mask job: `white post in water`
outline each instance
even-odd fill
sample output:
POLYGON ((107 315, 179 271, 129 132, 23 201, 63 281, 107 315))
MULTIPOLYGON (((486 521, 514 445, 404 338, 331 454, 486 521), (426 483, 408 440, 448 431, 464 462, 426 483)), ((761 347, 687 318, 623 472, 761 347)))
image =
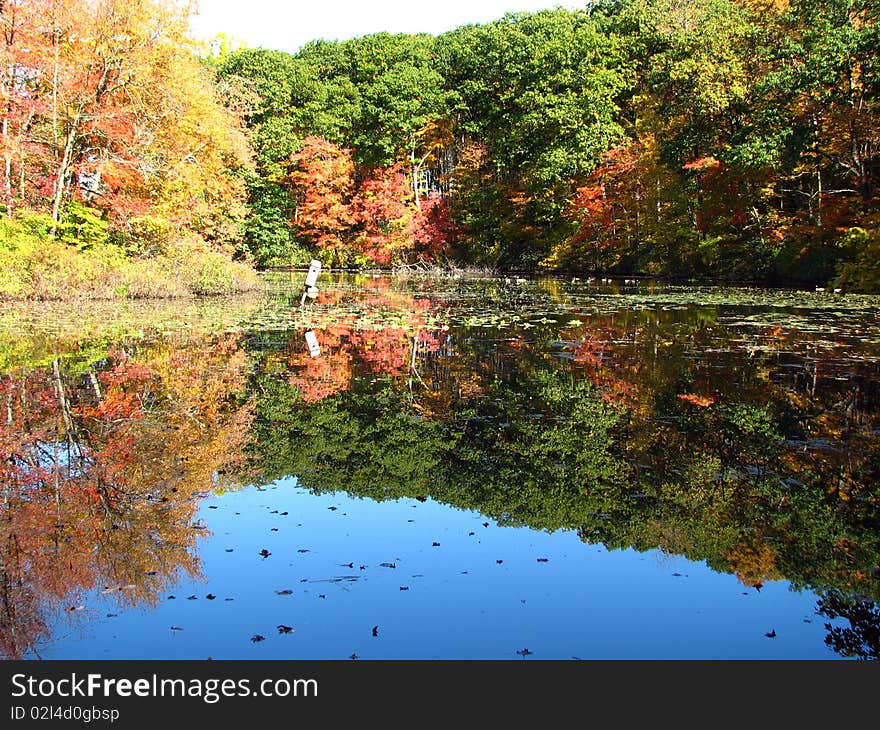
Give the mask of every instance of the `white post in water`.
POLYGON ((310 263, 310 265, 305 282, 305 289, 301 298, 301 306, 303 306, 307 297, 313 299, 317 297, 319 291, 316 285, 321 269, 321 262, 313 259, 310 263))
POLYGON ((320 261, 316 260, 311 260, 305 283, 306 288, 316 287, 318 277, 322 266, 320 261))

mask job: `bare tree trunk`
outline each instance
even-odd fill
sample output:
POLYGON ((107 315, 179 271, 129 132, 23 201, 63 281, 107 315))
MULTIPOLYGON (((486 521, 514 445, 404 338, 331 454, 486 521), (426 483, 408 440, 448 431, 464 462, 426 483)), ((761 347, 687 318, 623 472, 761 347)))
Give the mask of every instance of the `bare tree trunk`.
POLYGON ((821 169, 821 163, 819 158, 820 142, 818 116, 814 113, 812 118, 814 139, 813 143, 816 162, 817 203, 816 208, 816 223, 819 231, 820 239, 822 234, 822 199, 823 185, 821 169))
POLYGON ((51 235, 55 236, 60 218, 61 208, 69 174, 81 116, 81 109, 79 109, 72 120, 71 127, 68 132, 61 161, 58 166, 53 197, 52 217, 53 223, 51 235))
POLYGON ((97 400, 100 401, 102 396, 100 385, 94 371, 90 371, 89 376, 92 387, 97 400))
POLYGON ((3 189, 4 201, 6 209, 6 217, 13 218, 14 208, 13 190, 12 179, 12 150, 9 141, 9 117, 11 101, 7 106, 2 123, 2 136, 5 142, 4 147, 4 170, 3 189))

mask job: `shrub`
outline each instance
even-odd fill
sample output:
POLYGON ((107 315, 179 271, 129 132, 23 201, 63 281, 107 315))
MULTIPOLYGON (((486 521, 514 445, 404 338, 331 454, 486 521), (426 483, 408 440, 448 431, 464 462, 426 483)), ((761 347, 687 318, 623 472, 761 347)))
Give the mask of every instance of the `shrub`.
POLYGON ((26 213, 11 219, 0 219, 0 299, 13 300, 33 299, 38 300, 112 299, 131 298, 173 298, 200 295, 231 294, 260 288, 259 276, 248 264, 233 261, 227 254, 213 250, 196 235, 172 240, 169 229, 161 219, 142 218, 133 222, 133 229, 146 234, 138 256, 127 255, 125 248, 107 242, 94 218, 83 215, 66 229, 68 240, 50 237, 52 219, 40 214, 26 213), (145 250, 160 250, 160 254, 144 256, 145 250))

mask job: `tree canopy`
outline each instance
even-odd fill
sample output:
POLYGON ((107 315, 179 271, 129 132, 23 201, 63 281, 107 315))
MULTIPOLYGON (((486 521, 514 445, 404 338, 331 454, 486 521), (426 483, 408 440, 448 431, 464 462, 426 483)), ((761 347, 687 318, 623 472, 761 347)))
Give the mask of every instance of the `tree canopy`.
MULTIPOLYGON (((299 202, 310 195, 283 170, 315 136, 350 152, 354 187, 396 165, 406 172, 407 186, 396 193, 400 203, 418 209, 430 196, 440 201, 456 231, 427 245, 433 259, 502 267, 774 281, 826 282, 836 277, 851 288, 870 289, 878 276, 870 254, 877 246, 877 7, 867 0, 797 0, 793 2, 623 0, 593 3, 584 9, 510 14, 494 22, 462 27, 439 36, 378 34, 341 42, 315 41, 295 54, 250 49, 229 55, 220 66, 220 77, 257 95, 248 120, 261 168, 251 187, 253 221, 248 236, 252 252, 263 263, 289 263, 319 245, 319 236, 296 224, 299 202), (267 235, 266 221, 292 220, 285 234, 267 235)), ((351 231, 340 237, 340 250, 358 248, 366 262, 388 264, 388 256, 369 249, 353 218, 351 231)), ((405 262, 425 253, 412 245, 398 246, 390 262, 405 262)), ((428 239, 434 234, 415 228, 409 235, 428 239)))

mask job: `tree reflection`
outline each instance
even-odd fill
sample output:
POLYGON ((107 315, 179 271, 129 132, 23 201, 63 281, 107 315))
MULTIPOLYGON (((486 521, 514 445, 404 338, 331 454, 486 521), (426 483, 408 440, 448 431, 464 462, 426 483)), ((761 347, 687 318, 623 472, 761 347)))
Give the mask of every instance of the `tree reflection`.
POLYGON ((155 343, 136 350, 118 349, 87 369, 70 369, 60 357, 49 366, 6 375, 0 381, 0 398, 6 409, 0 424, 0 475, 5 491, 0 517, 0 650, 11 659, 34 651, 46 637, 52 612, 76 613, 85 594, 96 589, 128 605, 154 605, 160 593, 184 575, 199 575, 199 559, 195 547, 202 526, 193 523, 201 493, 233 484, 227 474, 240 466, 253 412, 245 397, 246 361, 236 336, 155 343))
POLYGON ((848 596, 838 591, 831 591, 823 596, 818 605, 818 614, 834 621, 847 621, 847 626, 825 623, 825 628, 828 633, 825 639, 825 644, 843 657, 867 660, 880 660, 880 608, 877 603, 858 596, 848 596))
POLYGON ((258 397, 254 452, 265 482, 292 473, 312 491, 340 490, 377 499, 424 496, 482 513, 503 523, 548 530, 575 529, 583 540, 612 548, 659 549, 708 563, 715 570, 735 574, 744 585, 759 588, 767 581, 785 579, 796 587, 878 598, 880 589, 872 571, 880 554, 880 498, 876 468, 880 453, 875 428, 878 399, 875 364, 841 364, 834 344, 816 344, 776 327, 737 329, 720 325, 718 311, 708 308, 692 311, 630 311, 593 316, 562 328, 555 322, 545 328, 507 327, 501 337, 478 326, 454 326, 444 332, 436 319, 418 324, 438 345, 416 352, 420 384, 413 389, 406 362, 407 340, 401 337, 380 368, 357 350, 365 322, 362 312, 339 337, 346 364, 338 388, 310 400, 304 358, 288 361, 294 375, 286 384, 270 374, 257 374, 258 397))
POLYGON ((357 295, 350 295, 348 303, 357 305, 346 308, 339 307, 345 300, 344 293, 337 291, 322 292, 319 296, 319 306, 330 307, 331 315, 314 330, 321 349, 319 356, 311 355, 298 331, 290 340, 287 364, 290 369, 289 383, 300 391, 304 402, 314 403, 348 389, 356 369, 359 374, 398 376, 410 372, 416 351, 435 352, 439 347, 441 338, 427 328, 429 301, 406 293, 391 290, 387 279, 363 280, 357 295))

